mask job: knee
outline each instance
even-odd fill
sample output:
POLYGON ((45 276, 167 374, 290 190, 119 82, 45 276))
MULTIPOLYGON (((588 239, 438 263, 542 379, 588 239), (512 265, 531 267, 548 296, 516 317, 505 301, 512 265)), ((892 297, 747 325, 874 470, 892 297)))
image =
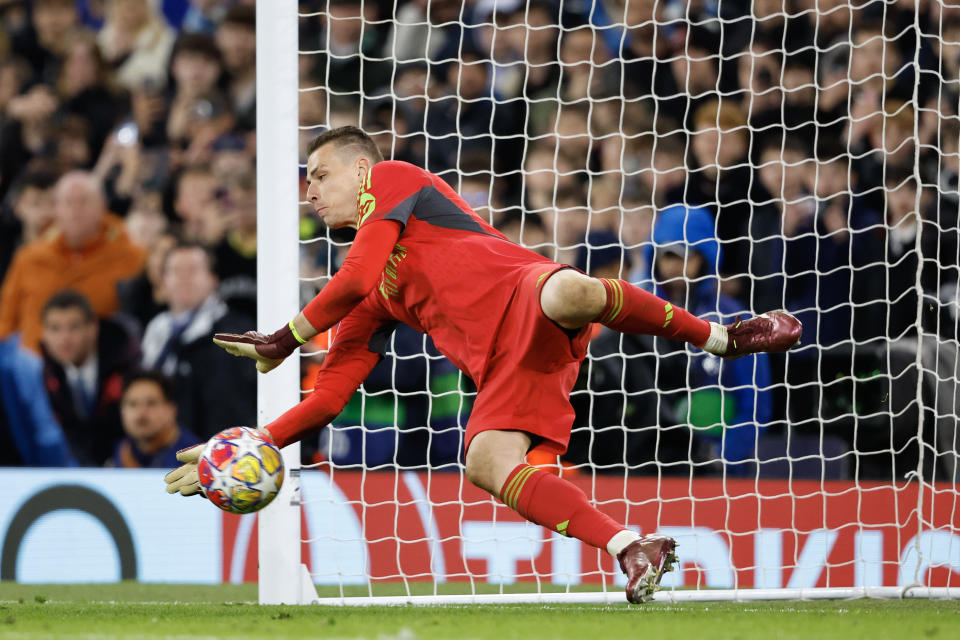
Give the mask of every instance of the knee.
POLYGON ((545 283, 541 296, 541 306, 546 316, 564 328, 573 329, 581 327, 595 319, 603 311, 606 301, 606 290, 603 284, 598 280, 575 271, 568 269, 556 273, 545 283))
POLYGON ((493 477, 493 471, 496 459, 489 447, 485 447, 482 442, 478 443, 474 442, 467 451, 465 462, 465 475, 472 484, 494 495, 498 494, 500 487, 495 486, 495 481, 493 477))
POLYGON ((488 491, 488 486, 489 482, 487 467, 479 460, 479 456, 471 453, 473 449, 471 448, 466 457, 465 474, 470 483, 488 491))
POLYGON ((475 436, 466 453, 465 468, 465 475, 471 483, 495 496, 499 496, 500 490, 512 470, 522 463, 530 444, 530 437, 523 431, 484 431, 475 436))

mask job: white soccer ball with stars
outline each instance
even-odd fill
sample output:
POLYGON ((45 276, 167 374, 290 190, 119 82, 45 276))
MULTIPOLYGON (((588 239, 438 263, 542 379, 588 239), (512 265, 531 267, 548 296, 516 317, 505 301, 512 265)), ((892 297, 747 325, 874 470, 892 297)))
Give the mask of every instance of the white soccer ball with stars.
POLYGON ((245 427, 231 427, 219 433, 208 441, 199 459, 197 470, 203 494, 219 508, 232 513, 243 514, 255 512, 266 506, 275 498, 282 484, 284 472, 282 457, 278 448, 256 430, 245 427))

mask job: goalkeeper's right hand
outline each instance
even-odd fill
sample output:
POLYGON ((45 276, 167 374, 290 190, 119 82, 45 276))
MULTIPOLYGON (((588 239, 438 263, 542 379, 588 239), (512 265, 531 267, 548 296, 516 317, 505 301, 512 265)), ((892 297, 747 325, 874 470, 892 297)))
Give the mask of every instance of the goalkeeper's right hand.
POLYGON ((267 373, 282 363, 285 358, 291 354, 306 341, 300 338, 296 332, 292 321, 284 327, 268 336, 255 331, 249 331, 243 334, 218 333, 213 336, 214 343, 223 348, 232 355, 249 357, 255 360, 257 370, 263 373, 267 373))
POLYGON ((197 471, 197 467, 200 456, 205 446, 205 442, 191 447, 179 450, 176 454, 176 459, 184 464, 166 475, 164 479, 167 484, 166 491, 171 494, 178 492, 182 495, 189 496, 201 493, 201 489, 197 471))

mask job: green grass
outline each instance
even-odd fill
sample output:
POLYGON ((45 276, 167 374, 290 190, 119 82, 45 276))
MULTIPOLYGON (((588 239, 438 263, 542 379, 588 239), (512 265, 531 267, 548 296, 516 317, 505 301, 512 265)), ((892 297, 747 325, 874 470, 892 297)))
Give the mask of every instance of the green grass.
POLYGON ((123 638, 128 639, 269 638, 368 638, 376 640, 408 640, 433 638, 482 639, 581 639, 654 637, 680 640, 821 639, 855 640, 960 639, 960 603, 928 600, 813 602, 667 604, 596 606, 537 605, 417 607, 385 607, 257 606, 255 585, 188 586, 127 583, 107 585, 23 585, 0 582, 0 638, 5 640, 123 638))

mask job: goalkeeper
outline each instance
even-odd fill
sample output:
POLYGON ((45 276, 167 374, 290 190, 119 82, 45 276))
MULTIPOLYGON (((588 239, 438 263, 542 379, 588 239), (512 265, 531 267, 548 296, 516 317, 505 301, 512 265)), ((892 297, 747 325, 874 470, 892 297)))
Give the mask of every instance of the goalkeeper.
MULTIPOLYGON (((623 333, 648 334, 685 341, 727 359, 762 351, 785 351, 800 340, 801 324, 786 312, 772 312, 726 326, 709 322, 619 279, 595 279, 512 243, 471 210, 464 200, 437 176, 405 162, 384 161, 374 141, 356 127, 341 127, 319 135, 308 148, 307 199, 328 228, 356 227, 356 237, 341 269, 295 319, 273 334, 217 334, 213 340, 232 354, 252 357, 261 373, 273 369, 305 342, 339 322, 338 332, 316 379, 315 392, 264 428, 280 448, 333 421, 382 356, 388 337, 398 322, 430 335, 438 349, 475 382, 478 392, 465 434, 466 476, 530 521, 616 555, 628 579, 627 597, 632 603, 648 600, 674 561, 674 541, 664 536, 639 536, 593 507, 580 489, 561 478, 525 464, 525 456, 534 446, 561 455, 566 449, 575 412, 568 399, 590 340, 590 323, 598 322, 623 333)), ((195 468, 200 446, 178 454, 185 464, 167 476, 168 491, 189 495, 199 492, 195 468)))

